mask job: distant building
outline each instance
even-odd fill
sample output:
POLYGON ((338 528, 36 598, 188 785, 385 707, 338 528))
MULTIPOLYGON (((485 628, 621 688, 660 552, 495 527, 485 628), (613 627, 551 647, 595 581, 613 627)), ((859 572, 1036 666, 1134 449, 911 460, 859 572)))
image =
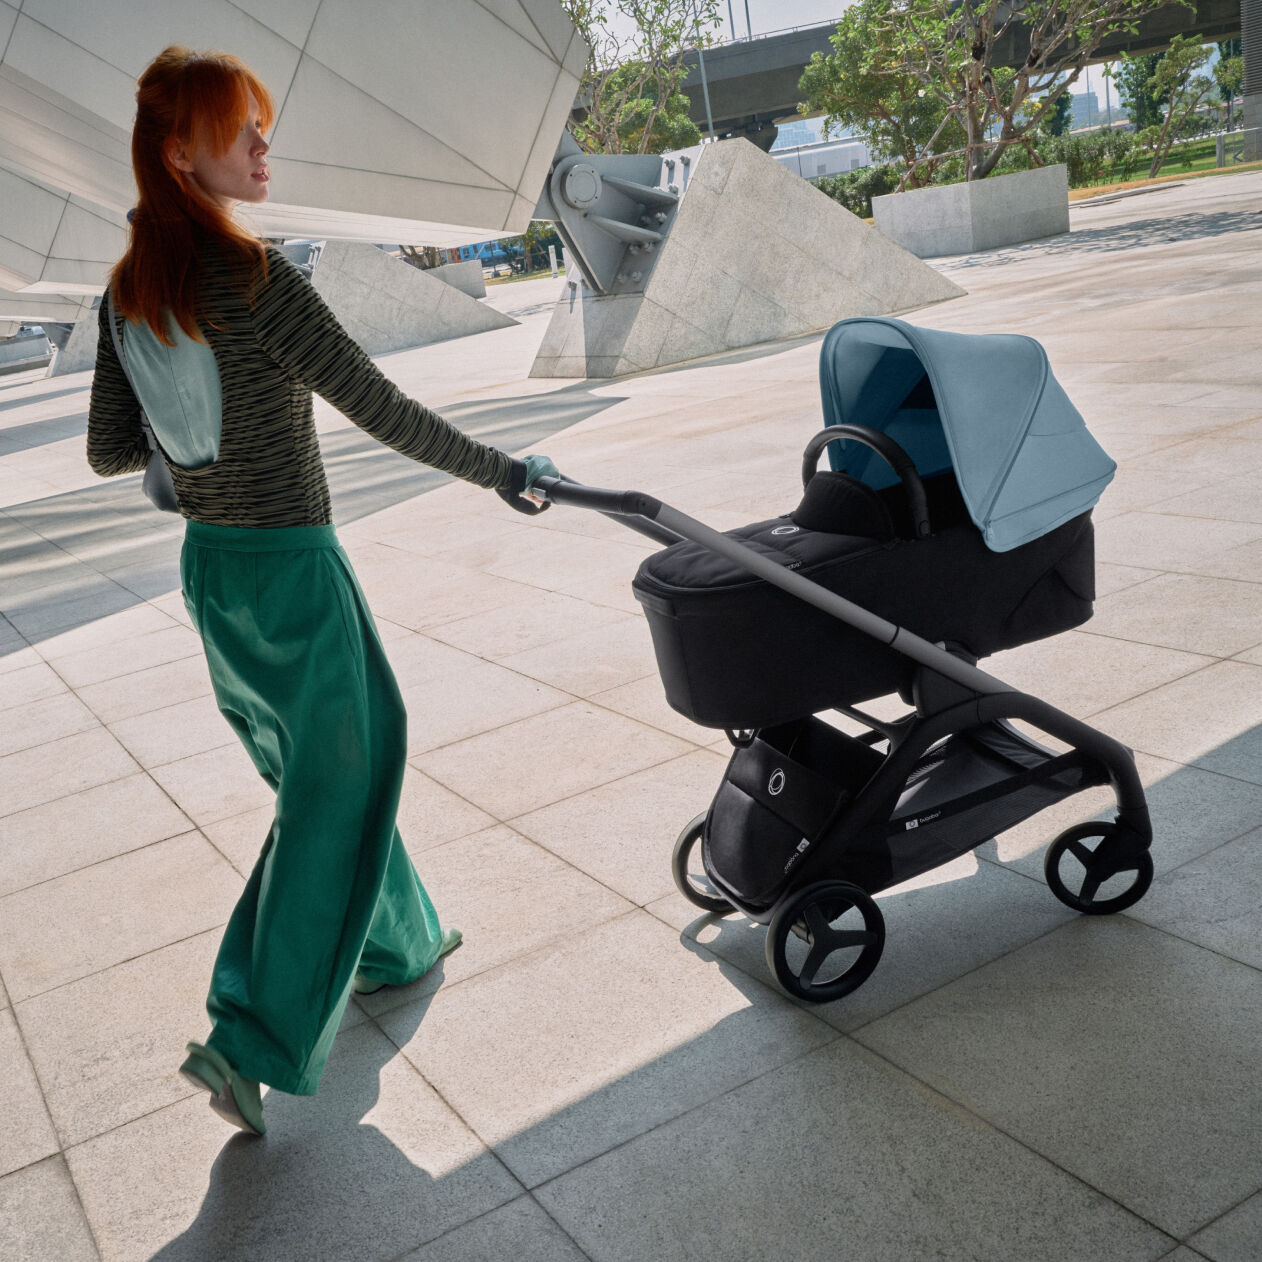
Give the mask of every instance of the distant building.
POLYGON ((1081 93, 1071 94, 1071 114, 1070 125, 1071 129, 1101 126, 1105 124, 1105 113, 1100 106, 1097 93, 1091 91, 1081 93))
POLYGON ((804 146, 819 142, 821 138, 822 120, 818 119, 805 120, 801 119, 790 120, 777 123, 778 134, 771 151, 774 153, 779 150, 804 146))
POLYGON ((857 138, 849 137, 786 148, 773 147, 771 155, 776 161, 808 180, 839 174, 871 165, 871 155, 865 143, 857 138))

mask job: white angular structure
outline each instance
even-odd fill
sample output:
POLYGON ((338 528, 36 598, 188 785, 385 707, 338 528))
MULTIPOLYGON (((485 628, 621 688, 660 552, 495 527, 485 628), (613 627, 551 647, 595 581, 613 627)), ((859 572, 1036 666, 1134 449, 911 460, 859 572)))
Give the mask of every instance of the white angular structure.
POLYGON ((312 284, 328 304, 349 334, 372 356, 517 324, 516 320, 481 303, 465 292, 372 246, 359 242, 326 241, 312 275, 312 284))
MULTIPOLYGON (((273 90, 279 110, 272 134, 273 203, 255 214, 254 223, 267 235, 316 236, 447 246, 520 232, 526 227, 575 95, 587 50, 556 0, 444 0, 443 5, 402 6, 391 0, 114 0, 104 5, 57 0, 0 1, 0 167, 121 214, 135 201, 128 150, 136 78, 154 55, 171 42, 232 51, 244 58, 273 90)), ((0 241, 0 267, 12 267, 15 254, 0 241)))
POLYGON ((580 287, 563 291, 531 371, 535 377, 612 377, 823 329, 848 316, 900 313, 964 294, 962 289, 742 138, 703 146, 690 161, 690 175, 641 291, 597 295, 580 287))

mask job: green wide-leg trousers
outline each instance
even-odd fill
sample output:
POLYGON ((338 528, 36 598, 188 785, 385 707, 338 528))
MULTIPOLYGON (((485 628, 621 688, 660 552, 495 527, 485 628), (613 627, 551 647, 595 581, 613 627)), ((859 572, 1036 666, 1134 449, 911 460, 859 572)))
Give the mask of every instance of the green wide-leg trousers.
POLYGON ((395 822, 406 753, 406 718, 402 700, 362 593, 331 526, 266 529, 230 528, 189 521, 181 561, 184 597, 205 649, 217 702, 276 796, 274 821, 254 869, 228 923, 215 964, 207 1005, 213 1026, 208 1041, 243 1076, 294 1094, 314 1094, 358 969, 372 980, 394 985, 414 980, 435 964, 442 937, 436 913, 402 844, 395 822))

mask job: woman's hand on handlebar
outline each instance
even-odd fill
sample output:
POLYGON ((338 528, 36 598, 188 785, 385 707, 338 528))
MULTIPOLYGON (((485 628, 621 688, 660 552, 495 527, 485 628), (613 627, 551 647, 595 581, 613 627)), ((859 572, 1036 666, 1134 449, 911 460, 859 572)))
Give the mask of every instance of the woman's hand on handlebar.
POLYGON ((515 510, 530 515, 534 515, 545 510, 550 506, 547 500, 531 493, 531 489, 540 477, 560 477, 559 472, 551 459, 542 455, 529 455, 522 459, 513 459, 509 486, 497 489, 497 494, 515 510))

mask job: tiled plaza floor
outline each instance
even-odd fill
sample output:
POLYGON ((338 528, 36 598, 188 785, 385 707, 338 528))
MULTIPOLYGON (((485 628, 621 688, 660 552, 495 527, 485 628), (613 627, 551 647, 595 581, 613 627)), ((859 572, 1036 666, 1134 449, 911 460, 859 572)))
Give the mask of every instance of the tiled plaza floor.
MULTIPOLYGON (((758 927, 700 916, 672 890, 669 845, 717 787, 727 742, 667 710, 630 580, 646 543, 603 518, 560 508, 528 521, 485 492, 440 480, 380 448, 320 404, 342 537, 378 617, 412 716, 402 831, 445 920, 464 929, 467 944, 420 984, 353 1002, 317 1097, 266 1096, 267 1138, 236 1137, 176 1073, 185 1040, 205 1034, 204 993, 218 936, 267 829, 269 796, 218 713, 177 586, 179 523, 148 510, 135 478, 99 482, 82 456, 89 377, 0 377, 0 1259, 54 1262, 208 1259, 577 1262, 1037 1260, 1258 1262, 1262 1240, 1262 174, 1196 181, 1074 211, 1069 236, 939 263, 969 295, 909 316, 936 329, 1027 332, 1044 342, 1060 380, 1120 469, 1096 512, 1100 600, 1085 628, 990 660, 989 669, 1116 735, 1136 750, 1156 823, 1154 888, 1125 915, 1082 919, 1054 900, 1042 882, 1041 850, 1062 826, 1105 805, 1101 793, 1077 797, 881 901, 890 937, 878 972, 848 1000, 808 1009, 769 983, 758 927)), ((491 442, 547 453, 582 482, 648 490, 723 529, 791 508, 802 443, 819 426, 818 336, 616 382, 545 382, 527 377, 558 282, 494 289, 520 326, 381 360, 402 385, 491 442)))

